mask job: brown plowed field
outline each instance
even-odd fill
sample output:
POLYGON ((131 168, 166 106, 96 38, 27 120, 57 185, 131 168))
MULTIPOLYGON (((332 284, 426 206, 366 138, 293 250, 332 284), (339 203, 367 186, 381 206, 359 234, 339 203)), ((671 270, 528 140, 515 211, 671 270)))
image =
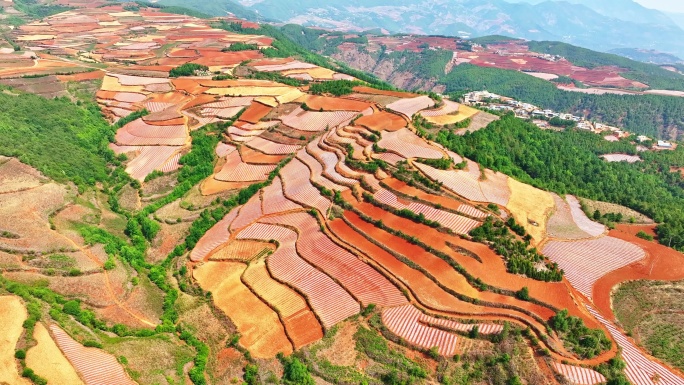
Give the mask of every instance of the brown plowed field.
POLYGON ((611 303, 611 291, 617 285, 625 281, 642 279, 672 281, 684 279, 684 254, 662 245, 654 241, 647 241, 635 236, 640 230, 652 234, 655 225, 618 225, 615 230, 610 230, 609 235, 638 245, 646 251, 647 257, 640 261, 611 272, 596 281, 593 288, 593 301, 602 313, 610 320, 614 320, 611 303))
POLYGON ((410 98, 420 96, 412 93, 396 91, 380 90, 364 86, 357 86, 353 88, 353 91, 360 93, 375 95, 380 95, 396 97, 401 98, 410 98))
POLYGON ((332 97, 313 95, 306 95, 301 101, 307 104, 310 109, 317 111, 321 109, 325 111, 345 110, 350 111, 356 111, 360 112, 372 107, 371 103, 362 101, 349 99, 332 97))
POLYGON ((281 161, 287 157, 287 155, 268 155, 256 150, 246 146, 241 146, 240 151, 240 155, 242 159, 245 163, 254 164, 277 164, 281 161))
POLYGON ((258 102, 253 102, 249 108, 240 116, 240 119, 247 122, 255 124, 271 112, 272 107, 263 104, 258 102))
POLYGON ((91 80, 102 79, 106 73, 100 70, 95 71, 86 72, 70 75, 57 75, 58 79, 63 82, 71 82, 69 81, 77 82, 91 80))
POLYGON ((247 266, 241 263, 219 262, 206 262, 195 270, 193 274, 203 289, 212 292, 214 302, 235 324, 241 334, 240 343, 251 352, 253 356, 260 358, 271 358, 280 352, 287 354, 292 353, 292 346, 276 313, 256 296, 241 282, 240 278, 247 266))
POLYGON ((383 111, 382 112, 378 112, 371 115, 363 116, 355 121, 355 125, 363 126, 374 131, 380 131, 384 130, 389 131, 395 131, 407 126, 407 121, 399 115, 383 111))
POLYGON ((200 85, 198 81, 194 79, 181 78, 171 79, 173 85, 176 90, 183 91, 194 95, 198 95, 209 89, 208 87, 204 87, 200 85))

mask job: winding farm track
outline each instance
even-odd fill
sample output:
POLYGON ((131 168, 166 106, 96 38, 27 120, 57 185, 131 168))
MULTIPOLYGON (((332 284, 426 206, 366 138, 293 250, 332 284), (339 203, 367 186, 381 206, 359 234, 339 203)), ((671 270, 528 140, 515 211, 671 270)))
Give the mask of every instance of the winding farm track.
POLYGON ((111 299, 120 309, 124 311, 144 325, 150 327, 155 328, 157 324, 147 319, 143 316, 133 311, 123 302, 118 298, 112 287, 108 271, 103 268, 104 264, 97 257, 93 255, 89 248, 78 245, 74 240, 64 235, 60 234, 77 249, 87 256, 95 263, 102 268, 102 274, 104 274, 106 285, 106 289, 111 299))

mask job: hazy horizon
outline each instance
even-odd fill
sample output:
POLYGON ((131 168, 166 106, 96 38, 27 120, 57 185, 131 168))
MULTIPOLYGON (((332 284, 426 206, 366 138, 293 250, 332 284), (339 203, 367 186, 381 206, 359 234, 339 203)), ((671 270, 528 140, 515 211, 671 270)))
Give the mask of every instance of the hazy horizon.
POLYGON ((669 12, 684 13, 684 3, 680 0, 634 0, 645 7, 659 10, 669 12))

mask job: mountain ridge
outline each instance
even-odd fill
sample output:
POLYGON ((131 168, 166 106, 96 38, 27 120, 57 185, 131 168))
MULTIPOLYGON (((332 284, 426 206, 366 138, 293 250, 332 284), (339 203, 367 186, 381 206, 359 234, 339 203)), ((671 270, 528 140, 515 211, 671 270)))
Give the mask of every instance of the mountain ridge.
POLYGON ((556 40, 602 51, 627 48, 652 49, 684 57, 684 44, 679 38, 684 32, 670 17, 659 11, 649 9, 629 0, 615 0, 607 4, 581 0, 559 1, 528 1, 515 3, 505 0, 489 0, 485 2, 470 0, 443 0, 437 1, 409 0, 400 4, 386 0, 361 1, 355 0, 350 1, 332 0, 323 4, 309 0, 285 5, 278 0, 244 1, 234 3, 257 14, 260 18, 317 27, 358 31, 379 27, 391 33, 415 33, 472 37, 500 34, 530 40, 556 40))

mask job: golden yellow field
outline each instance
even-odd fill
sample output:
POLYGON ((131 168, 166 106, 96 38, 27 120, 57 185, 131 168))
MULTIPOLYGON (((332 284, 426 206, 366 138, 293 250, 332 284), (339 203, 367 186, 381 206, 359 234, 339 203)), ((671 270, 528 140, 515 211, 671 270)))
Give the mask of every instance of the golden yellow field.
POLYGON ((291 90, 281 95, 277 96, 276 95, 276 100, 280 103, 282 104, 289 103, 299 98, 304 95, 304 93, 297 89, 291 89, 291 90))
POLYGON ((426 120, 431 123, 439 125, 455 124, 469 118, 471 118, 480 111, 474 108, 461 104, 459 107, 458 113, 451 115, 446 115, 430 117, 426 117, 426 120))
POLYGON ((0 335, 0 384, 25 385, 29 385, 32 383, 21 377, 18 368, 14 355, 17 342, 24 330, 22 326, 27 317, 27 312, 21 300, 15 296, 0 296, 0 325, 2 325, 0 335))
POLYGON ((242 283, 240 279, 246 268, 246 264, 233 262, 206 262, 194 271, 194 276, 204 290, 212 292, 215 304, 220 309, 234 322, 241 335, 240 344, 249 350, 253 356, 260 358, 271 358, 280 352, 287 354, 292 353, 292 345, 287 338, 284 328, 276 313, 256 296, 242 283))
POLYGON ((507 206, 518 223, 524 226, 525 230, 533 237, 533 244, 539 244, 545 236, 546 222, 549 214, 555 207, 554 201, 550 193, 522 183, 517 181, 512 178, 508 178, 508 184, 511 191, 511 197, 507 206), (529 222, 534 222, 538 224, 537 227, 529 222))
POLYGON ((125 86, 121 85, 116 77, 108 76, 104 76, 102 83, 101 90, 105 91, 120 92, 144 93, 144 86, 125 86))
POLYGON ((37 342, 37 345, 31 348, 27 353, 26 360, 27 366, 34 370, 36 374, 48 380, 48 383, 52 385, 82 385, 83 383, 69 361, 64 356, 55 343, 47 330, 41 323, 37 323, 34 332, 34 338, 37 342))
POLYGON ((303 73, 309 74, 312 78, 316 79, 329 80, 333 79, 335 72, 329 69, 320 67, 305 69, 297 69, 293 70, 283 71, 282 74, 286 76, 294 74, 305 74, 303 73))

